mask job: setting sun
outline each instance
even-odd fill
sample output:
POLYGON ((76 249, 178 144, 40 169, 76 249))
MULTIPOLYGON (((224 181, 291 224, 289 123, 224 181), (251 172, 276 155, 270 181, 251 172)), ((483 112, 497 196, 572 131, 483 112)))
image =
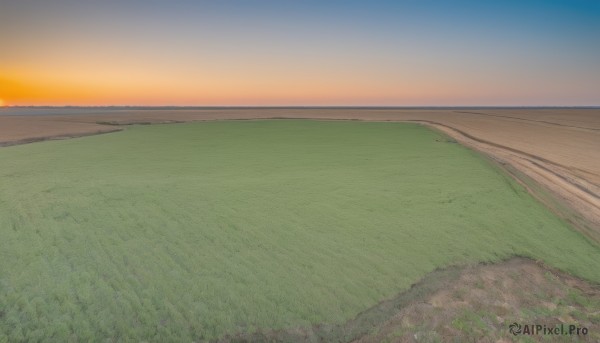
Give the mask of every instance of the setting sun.
POLYGON ((2 107, 6 106, 6 104, 4 100, 0 98, 0 107, 2 107))

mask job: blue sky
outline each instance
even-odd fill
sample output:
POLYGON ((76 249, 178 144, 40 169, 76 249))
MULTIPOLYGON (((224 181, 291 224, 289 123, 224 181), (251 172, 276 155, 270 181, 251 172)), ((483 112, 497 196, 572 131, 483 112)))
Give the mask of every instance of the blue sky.
POLYGON ((0 98, 10 104, 79 104, 100 105, 123 104, 172 105, 600 105, 600 1, 249 1, 40 1, 24 0, 0 4, 0 43, 4 48, 0 58, 0 98))

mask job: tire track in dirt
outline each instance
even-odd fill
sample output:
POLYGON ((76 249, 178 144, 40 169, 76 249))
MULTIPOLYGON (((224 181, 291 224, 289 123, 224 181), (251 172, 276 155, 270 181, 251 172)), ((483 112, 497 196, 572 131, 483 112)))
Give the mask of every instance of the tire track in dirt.
POLYGON ((4 141, 0 141, 0 147, 6 147, 45 141, 52 140, 61 140, 75 138, 97 135, 110 133, 122 131, 122 128, 118 127, 113 129, 108 130, 104 130, 93 132, 85 132, 79 133, 63 134, 48 136, 44 136, 36 137, 14 140, 4 141))
MULTIPOLYGON (((508 164, 517 169, 549 191, 564 204, 573 209, 586 219, 583 223, 579 221, 564 217, 564 213, 559 215, 570 222, 581 232, 596 243, 600 243, 600 187, 588 181, 578 177, 572 173, 574 169, 538 156, 477 137, 461 130, 445 124, 429 120, 405 120, 409 122, 421 123, 437 129, 449 135, 466 146, 471 147, 498 161, 501 165, 508 164)), ((524 180, 519 180, 518 175, 508 172, 522 184, 524 180)), ((526 187, 528 191, 534 192, 530 187, 526 187)), ((550 206, 552 210, 557 211, 550 206)))
POLYGON ((595 131, 600 131, 600 129, 596 128, 583 127, 564 124, 557 123, 541 120, 529 119, 510 116, 496 114, 476 112, 464 111, 454 111, 454 113, 471 114, 503 118, 518 120, 537 123, 541 123, 555 126, 572 128, 595 131))
POLYGON ((448 125, 433 121, 427 120, 403 120, 405 121, 416 122, 420 122, 430 124, 437 126, 442 126, 446 128, 450 129, 468 138, 477 142, 513 152, 522 155, 550 164, 561 167, 566 169, 577 170, 581 172, 588 173, 593 175, 600 176, 600 175, 584 170, 567 166, 547 159, 527 152, 503 145, 479 138, 472 135, 462 130, 453 127, 448 125))

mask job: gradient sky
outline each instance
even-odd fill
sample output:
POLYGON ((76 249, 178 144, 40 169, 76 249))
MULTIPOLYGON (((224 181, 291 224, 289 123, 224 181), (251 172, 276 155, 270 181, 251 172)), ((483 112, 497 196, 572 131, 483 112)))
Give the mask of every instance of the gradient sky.
POLYGON ((423 0, 391 1, 265 1, 49 0, 0 0, 0 104, 17 105, 390 105, 406 106, 481 105, 600 105, 600 1, 505 0, 499 1, 443 1, 423 0))

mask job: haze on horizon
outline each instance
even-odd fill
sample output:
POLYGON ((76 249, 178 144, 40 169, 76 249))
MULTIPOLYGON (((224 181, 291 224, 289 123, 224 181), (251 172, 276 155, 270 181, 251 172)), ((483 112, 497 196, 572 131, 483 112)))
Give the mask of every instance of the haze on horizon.
POLYGON ((314 106, 340 105, 345 106, 478 106, 600 106, 600 1, 589 0, 533 1, 313 1, 156 1, 24 0, 0 2, 0 105, 82 105, 279 106, 283 105, 314 106))

